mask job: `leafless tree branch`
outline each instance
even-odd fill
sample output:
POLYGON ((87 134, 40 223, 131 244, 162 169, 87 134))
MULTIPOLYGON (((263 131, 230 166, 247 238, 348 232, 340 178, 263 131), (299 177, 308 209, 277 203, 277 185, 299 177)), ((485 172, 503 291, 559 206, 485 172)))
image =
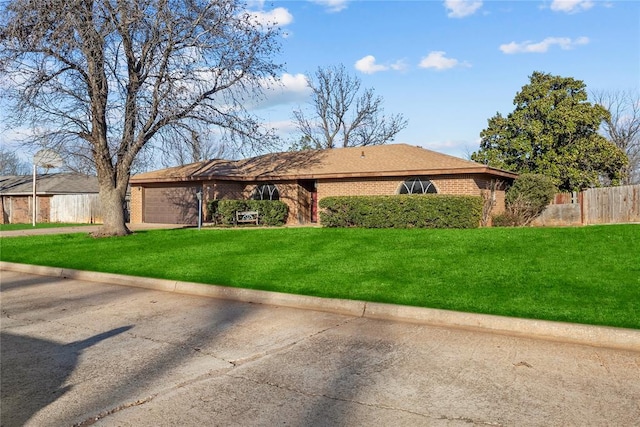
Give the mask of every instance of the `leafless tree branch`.
POLYGON ((401 114, 385 117, 381 97, 375 95, 373 89, 361 90, 361 80, 346 73, 344 65, 335 67, 318 68, 313 79, 309 80, 308 84, 312 91, 312 98, 310 102, 310 116, 300 109, 293 111, 293 118, 304 141, 312 148, 322 149, 327 148, 378 145, 392 141, 399 132, 407 126, 407 122, 401 114))
POLYGON ((595 102, 609 111, 610 115, 603 123, 602 129, 606 137, 618 147, 625 152, 629 160, 624 180, 624 184, 631 184, 640 183, 640 93, 632 91, 597 91, 592 93, 595 102))

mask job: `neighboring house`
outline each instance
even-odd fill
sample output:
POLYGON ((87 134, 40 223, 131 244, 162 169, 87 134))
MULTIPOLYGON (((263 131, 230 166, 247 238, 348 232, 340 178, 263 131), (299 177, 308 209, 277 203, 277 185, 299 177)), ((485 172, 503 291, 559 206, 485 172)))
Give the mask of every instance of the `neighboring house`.
MULTIPOLYGON (((289 206, 288 224, 318 223, 318 201, 329 196, 420 194, 434 193, 456 195, 479 195, 490 188, 492 182, 512 183, 517 174, 406 144, 388 145, 277 153, 237 161, 217 159, 135 175, 131 179, 131 223, 170 223, 193 224, 198 221, 198 204, 196 192, 202 191, 204 202, 213 199, 280 199, 289 206)), ((493 212, 504 211, 504 187, 494 193, 496 204, 493 212)))
MULTIPOLYGON (((55 173, 55 174, 36 175, 36 222, 47 222, 93 223, 102 222, 98 192, 97 177, 71 173, 55 173)), ((20 176, 0 176, 0 201, 1 223, 32 223, 33 191, 33 175, 22 175, 20 176)))

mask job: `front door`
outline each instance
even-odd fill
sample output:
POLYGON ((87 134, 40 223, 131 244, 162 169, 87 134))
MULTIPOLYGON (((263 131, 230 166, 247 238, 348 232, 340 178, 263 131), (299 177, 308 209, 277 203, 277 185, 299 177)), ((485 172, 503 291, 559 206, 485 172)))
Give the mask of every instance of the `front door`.
POLYGON ((318 203, 317 182, 314 180, 302 180, 298 183, 304 190, 304 200, 299 201, 301 205, 300 207, 302 212, 303 212, 301 220, 304 222, 309 221, 312 223, 318 223, 318 203))

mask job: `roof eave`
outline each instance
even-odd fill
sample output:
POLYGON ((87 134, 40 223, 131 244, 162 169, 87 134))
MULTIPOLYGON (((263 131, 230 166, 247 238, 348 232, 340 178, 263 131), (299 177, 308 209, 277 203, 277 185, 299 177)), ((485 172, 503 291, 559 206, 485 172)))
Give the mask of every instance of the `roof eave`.
POLYGON ((184 176, 137 178, 131 178, 131 185, 179 182, 199 182, 216 180, 249 182, 254 181, 273 181, 296 180, 362 178, 375 178, 399 176, 414 176, 418 175, 429 176, 455 175, 466 174, 484 174, 497 176, 511 179, 515 179, 518 175, 515 173, 485 166, 480 166, 476 167, 409 170, 358 172, 324 173, 308 174, 274 175, 264 174, 266 175, 246 175, 242 176, 228 175, 184 176))

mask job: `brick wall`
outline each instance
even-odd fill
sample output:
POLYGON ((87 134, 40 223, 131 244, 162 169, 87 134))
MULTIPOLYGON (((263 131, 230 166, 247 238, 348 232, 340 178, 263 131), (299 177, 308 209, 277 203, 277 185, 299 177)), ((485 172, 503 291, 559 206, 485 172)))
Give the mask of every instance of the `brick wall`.
MULTIPOLYGON (((296 181, 282 181, 275 183, 275 184, 279 194, 279 200, 285 203, 288 209, 287 225, 299 224, 299 214, 301 213, 299 205, 299 186, 296 181)), ((249 199, 252 195, 255 189, 260 185, 267 184, 263 182, 259 182, 257 183, 251 183, 247 184, 244 190, 242 198, 249 199)))
POLYGON ((478 194, 482 195, 483 192, 489 194, 491 190, 492 185, 495 185, 494 198, 495 204, 492 211, 491 210, 491 215, 494 215, 502 213, 505 211, 505 182, 490 176, 475 177, 474 179, 479 190, 478 194))
POLYGON ((139 224, 143 222, 143 212, 144 188, 140 186, 131 186, 130 213, 130 223, 139 224))
POLYGON ((204 191, 205 195, 204 197, 205 201, 215 199, 241 199, 245 198, 246 190, 246 185, 242 183, 230 181, 212 181, 204 183, 204 191))
POLYGON ((339 196, 360 196, 389 195, 396 194, 399 187, 405 179, 373 178, 368 179, 355 179, 323 180, 319 180, 317 189, 318 193, 318 200, 328 197, 339 196))
MULTIPOLYGON (((318 181, 318 199, 334 196, 379 195, 396 195, 401 185, 407 178, 401 177, 398 178, 347 179, 326 181, 318 181)), ((488 191, 494 178, 490 176, 462 175, 428 177, 435 186, 439 194, 480 196, 483 191, 488 191)), ((495 203, 492 214, 502 213, 505 209, 505 197, 504 184, 502 188, 494 191, 495 203)))
MULTIPOLYGON (((395 195, 407 177, 362 178, 321 180, 317 182, 318 201, 326 197, 336 196, 381 195, 395 195)), ((277 182, 276 186, 280 195, 280 200, 287 204, 289 211, 287 224, 306 223, 310 221, 310 205, 311 195, 310 190, 292 180, 277 182)), ((474 175, 449 175, 429 178, 440 194, 481 196, 481 191, 490 188, 491 176, 481 177, 474 175)), ((258 185, 264 184, 262 182, 244 183, 229 181, 210 181, 204 183, 204 202, 213 199, 249 199, 258 185)), ((131 200, 131 222, 136 223, 142 222, 144 188, 132 187, 131 200)), ((504 190, 499 190, 495 192, 496 203, 493 213, 504 212, 504 190)))
MULTIPOLYGON (((408 178, 402 177, 397 178, 346 179, 326 181, 319 181, 318 186, 319 200, 326 197, 337 196, 374 195, 392 195, 397 194, 401 184, 408 178)), ((429 178, 436 188, 439 194, 466 195, 480 195, 480 185, 485 185, 484 181, 476 179, 471 175, 456 175, 450 176, 429 178)))
MULTIPOLYGON (((2 213, 3 219, 7 223, 31 223, 33 219, 31 210, 32 196, 5 196, 3 199, 2 213)), ((36 222, 41 223, 45 223, 50 221, 50 204, 51 196, 37 196, 37 209, 36 222)))
MULTIPOLYGON (((267 183, 262 182, 244 183, 228 181, 211 181, 204 184, 205 201, 213 199, 241 200, 251 198, 256 187, 267 183)), ((298 203, 300 187, 295 181, 282 181, 275 184, 278 190, 281 201, 287 204, 289 211, 287 224, 297 224, 300 212, 298 203)))

